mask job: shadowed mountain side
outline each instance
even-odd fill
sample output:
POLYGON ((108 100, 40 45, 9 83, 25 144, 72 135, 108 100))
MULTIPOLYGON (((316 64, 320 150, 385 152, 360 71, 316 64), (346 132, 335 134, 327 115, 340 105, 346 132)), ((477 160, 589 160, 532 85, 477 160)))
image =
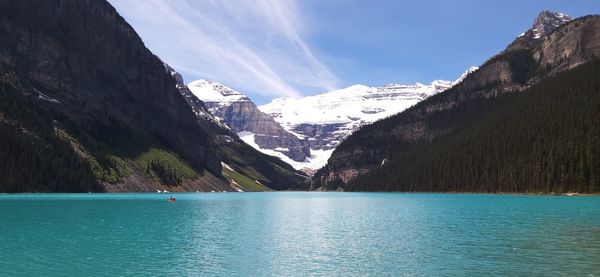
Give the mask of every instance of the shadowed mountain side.
MULTIPOLYGON (((231 181, 222 175, 222 161, 229 151, 220 147, 219 127, 206 118, 199 118, 177 88, 177 82, 165 69, 162 61, 149 51, 132 28, 106 1, 70 0, 58 1, 0 0, 0 74, 2 82, 1 126, 7 139, 2 140, 5 149, 12 149, 3 156, 5 161, 22 161, 20 168, 7 162, 2 168, 2 191, 152 191, 159 189, 176 191, 183 190, 236 190, 231 181), (29 147, 24 140, 32 140, 37 147, 29 147), (25 157, 17 157, 15 153, 32 153, 25 157), (68 168, 83 168, 72 172, 68 168), (66 172, 64 177, 58 172, 66 172), (53 148, 52 152, 43 149, 53 148)), ((258 163, 262 169, 253 168, 265 182, 279 188, 298 186, 299 178, 285 179, 297 173, 278 169, 286 167, 264 160, 266 167, 261 162, 265 157, 248 151, 246 164, 249 168, 258 163)))

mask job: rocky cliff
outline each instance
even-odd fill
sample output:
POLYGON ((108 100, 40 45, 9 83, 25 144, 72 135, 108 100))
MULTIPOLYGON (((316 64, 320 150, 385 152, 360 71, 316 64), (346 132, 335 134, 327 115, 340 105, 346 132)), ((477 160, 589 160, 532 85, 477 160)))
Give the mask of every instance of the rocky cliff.
POLYGON ((521 34, 507 47, 507 51, 533 47, 541 40, 551 33, 560 26, 572 20, 572 18, 564 13, 547 11, 541 11, 535 19, 531 28, 521 34))
POLYGON ((259 110, 255 104, 246 96, 234 90, 216 82, 204 80, 197 80, 188 85, 189 89, 200 99, 204 102, 210 112, 224 124, 230 128, 236 133, 240 133, 247 142, 266 153, 281 157, 289 161, 303 162, 311 153, 306 143, 297 137, 283 129, 271 116, 259 110))
MULTIPOLYGON (((236 159, 246 167, 252 167, 246 161, 259 159, 270 165, 254 170, 258 181, 276 188, 299 186, 302 180, 297 173, 283 163, 274 162, 241 142, 237 152, 225 151, 219 129, 208 117, 197 116, 202 109, 192 110, 180 90, 177 81, 165 68, 162 61, 149 51, 135 32, 107 1, 101 0, 0 0, 0 71, 2 78, 2 94, 4 105, 1 111, 4 130, 8 137, 2 141, 6 147, 19 145, 21 152, 34 154, 44 148, 65 142, 68 146, 55 155, 68 157, 62 167, 79 164, 87 175, 79 178, 90 184, 83 187, 62 187, 61 191, 101 190, 116 191, 152 191, 156 189, 181 190, 236 190, 222 174, 222 161, 236 159), (34 150, 18 142, 33 139, 41 149, 34 150), (27 130, 16 136, 14 130, 27 130), (26 109, 32 116, 22 116, 26 109)), ((7 152, 4 161, 24 159, 32 164, 30 169, 7 174, 12 168, 10 164, 0 168, 2 176, 12 176, 10 180, 3 180, 2 191, 56 191, 53 186, 44 182, 45 177, 61 183, 51 170, 39 170, 47 175, 37 176, 36 168, 58 168, 51 159, 41 156, 26 159, 7 152)))

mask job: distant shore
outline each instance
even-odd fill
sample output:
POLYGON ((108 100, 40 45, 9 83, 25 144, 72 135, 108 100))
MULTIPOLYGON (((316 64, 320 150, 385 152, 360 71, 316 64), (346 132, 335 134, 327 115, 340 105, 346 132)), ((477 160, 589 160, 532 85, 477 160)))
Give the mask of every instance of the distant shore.
MULTIPOLYGON (((349 192, 337 190, 333 191, 308 191, 286 190, 281 191, 259 191, 262 192, 266 192, 270 193, 277 192, 304 192, 325 193, 329 192, 338 193, 395 193, 402 194, 400 193, 409 194, 461 194, 484 195, 496 195, 519 196, 519 195, 526 196, 600 196, 600 193, 541 193, 543 192, 535 193, 499 192, 498 193, 484 192, 408 192, 394 191, 390 192, 384 191, 357 191, 349 192)), ((227 192, 215 191, 193 191, 185 192, 187 191, 157 192, 144 192, 140 191, 124 192, 114 192, 108 191, 110 192, 15 192, 0 192, 0 195, 29 194, 175 194, 218 193, 227 193, 227 192)), ((256 193, 254 192, 243 192, 246 193, 256 193)), ((228 192, 229 193, 238 193, 236 192, 228 192)))

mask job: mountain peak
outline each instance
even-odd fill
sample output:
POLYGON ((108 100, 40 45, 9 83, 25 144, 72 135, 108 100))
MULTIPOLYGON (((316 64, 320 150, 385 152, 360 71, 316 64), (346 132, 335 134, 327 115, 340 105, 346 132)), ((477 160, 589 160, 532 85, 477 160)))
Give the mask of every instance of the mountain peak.
POLYGON ((560 26, 572 20, 572 18, 564 13, 545 10, 539 13, 535 19, 531 28, 528 30, 522 33, 507 47, 507 51, 510 50, 525 49, 533 47, 543 38, 551 33, 560 26))
POLYGON ((545 10, 543 11, 537 16, 531 29, 534 39, 539 39, 549 34, 555 29, 560 26, 572 20, 571 17, 563 13, 557 12, 553 12, 545 10))
POLYGON ((453 82, 452 86, 458 84, 464 80, 467 76, 476 71, 480 68, 476 66, 470 66, 458 79, 453 82))
POLYGON ((249 101, 247 96, 239 92, 220 83, 208 80, 201 79, 192 82, 188 84, 188 88, 191 90, 194 95, 204 102, 214 102, 227 103, 243 101, 249 101))

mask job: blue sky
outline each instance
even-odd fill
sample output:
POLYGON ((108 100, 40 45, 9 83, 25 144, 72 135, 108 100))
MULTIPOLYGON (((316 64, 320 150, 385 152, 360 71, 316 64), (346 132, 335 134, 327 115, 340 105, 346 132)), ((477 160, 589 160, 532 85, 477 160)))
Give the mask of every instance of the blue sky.
POLYGON ((276 97, 300 97, 357 84, 376 86, 391 83, 428 83, 436 79, 454 80, 471 65, 479 65, 491 56, 505 48, 516 36, 530 27, 537 14, 543 10, 561 11, 573 17, 600 13, 600 1, 586 0, 552 1, 518 1, 514 0, 498 1, 463 0, 445 1, 424 0, 418 1, 380 0, 230 0, 109 0, 134 28, 152 51, 183 74, 187 83, 197 79, 209 79, 223 83, 246 94, 259 104, 265 103, 276 97))

